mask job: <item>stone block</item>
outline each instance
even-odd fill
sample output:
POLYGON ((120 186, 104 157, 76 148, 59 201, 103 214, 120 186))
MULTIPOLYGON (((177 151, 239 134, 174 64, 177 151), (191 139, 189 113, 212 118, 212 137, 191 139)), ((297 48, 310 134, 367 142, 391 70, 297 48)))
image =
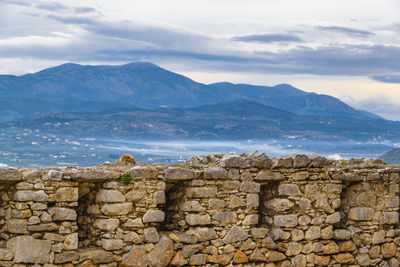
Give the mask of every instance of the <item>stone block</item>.
POLYGON ((52 215, 52 220, 55 221, 62 221, 66 220, 75 221, 77 218, 77 214, 75 210, 74 209, 58 207, 53 207, 48 209, 49 214, 52 215))
POLYGON ((16 263, 32 263, 41 264, 50 263, 50 259, 51 241, 49 240, 41 240, 35 239, 30 236, 19 236, 11 239, 7 242, 7 248, 11 249, 14 253, 14 257, 13 261, 16 263))
POLYGON ((165 179, 170 180, 190 180, 196 178, 195 172, 192 170, 180 168, 169 168, 165 170, 165 179))
POLYGON ((163 222, 165 219, 165 214, 163 211, 159 210, 147 210, 143 217, 143 221, 144 223, 157 222, 163 222))
POLYGON ((70 187, 60 187, 55 194, 55 197, 56 201, 61 202, 71 202, 78 201, 79 196, 78 193, 78 188, 70 187))
POLYGON ((259 195, 257 194, 247 194, 246 199, 248 208, 249 207, 254 208, 258 208, 259 206, 259 195))
POLYGON ((293 184, 280 184, 278 188, 278 191, 279 195, 292 196, 300 195, 302 194, 300 190, 297 185, 293 184))
POLYGON ((298 215, 294 214, 290 214, 292 215, 278 215, 274 216, 274 224, 280 227, 295 227, 298 223, 298 215))
POLYGON ((93 225, 94 227, 104 231, 114 231, 119 225, 119 220, 114 218, 109 218, 111 219, 97 219, 94 223, 93 225))
POLYGON ((232 224, 236 223, 237 219, 236 213, 234 212, 228 211, 230 212, 219 212, 213 215, 212 218, 213 220, 217 221, 222 224, 232 224))
POLYGON ((48 196, 43 190, 35 191, 28 190, 24 191, 20 191, 16 192, 15 197, 14 199, 17 201, 22 201, 26 202, 30 201, 39 202, 43 202, 47 201, 49 197, 48 196))
POLYGON ((221 167, 228 168, 247 168, 250 166, 248 162, 242 156, 238 155, 224 155, 219 164, 221 167))
POLYGON ((240 192, 253 193, 259 193, 260 191, 260 184, 255 182, 242 182, 240 186, 240 192))
POLYGON ((209 198, 216 197, 217 192, 217 188, 215 187, 192 187, 190 188, 186 188, 185 193, 186 191, 186 196, 189 198, 209 198))
POLYGON ((17 219, 13 218, 6 221, 7 231, 11 233, 22 234, 28 233, 27 232, 27 220, 23 219, 17 219))
POLYGON ((255 178, 256 181, 280 181, 285 180, 285 176, 278 172, 266 171, 259 171, 255 178))
POLYGON ((352 220, 361 221, 372 220, 374 215, 374 211, 372 208, 364 207, 354 207, 356 208, 351 208, 349 211, 348 218, 352 220))
POLYGON ((206 215, 194 214, 187 214, 185 217, 186 222, 190 225, 194 226, 197 225, 206 225, 211 223, 211 216, 207 214, 206 215))
POLYGON ((249 234, 240 227, 238 226, 232 226, 222 240, 225 244, 229 244, 246 240, 249 236, 249 234))
POLYGON ((228 172, 224 168, 216 167, 209 167, 204 169, 204 178, 209 179, 226 179, 228 176, 228 172))
POLYGON ((101 212, 106 215, 125 215, 129 213, 132 209, 133 205, 132 203, 116 203, 114 204, 104 204, 102 208, 101 207, 101 212))
POLYGON ((116 203, 121 202, 125 202, 125 198, 123 194, 119 191, 115 190, 110 190, 100 189, 96 196, 96 202, 116 203))
POLYGON ((106 250, 118 250, 122 249, 124 244, 123 240, 119 239, 102 239, 101 242, 102 247, 106 250))
POLYGON ((137 189, 133 189, 129 191, 125 194, 125 196, 126 200, 132 202, 136 202, 142 200, 146 197, 146 191, 142 189, 141 190, 137 189))
POLYGON ((152 227, 150 228, 148 228, 144 229, 144 236, 146 241, 153 243, 157 243, 159 241, 160 237, 158 233, 156 228, 152 227))

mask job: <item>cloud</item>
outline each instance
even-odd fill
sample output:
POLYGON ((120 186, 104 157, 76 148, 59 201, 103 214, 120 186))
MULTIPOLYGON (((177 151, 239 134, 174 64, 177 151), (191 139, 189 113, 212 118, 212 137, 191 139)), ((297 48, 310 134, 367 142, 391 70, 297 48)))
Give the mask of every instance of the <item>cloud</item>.
POLYGON ((40 2, 39 4, 35 5, 35 8, 50 11, 57 11, 67 9, 69 9, 70 8, 66 6, 57 2, 40 2))
POLYGON ((317 28, 321 31, 330 31, 337 32, 353 36, 366 37, 370 37, 368 36, 376 35, 374 33, 369 31, 351 28, 338 26, 320 26, 317 28))
POLYGON ((400 101, 394 101, 393 98, 385 95, 373 95, 363 99, 348 97, 344 97, 343 100, 347 103, 358 109, 364 110, 368 110, 368 111, 376 114, 381 116, 386 119, 395 120, 399 120, 400 116, 400 101))
POLYGON ((31 6, 31 2, 26 0, 0 0, 0 2, 6 3, 12 5, 23 6, 27 7, 31 6))
POLYGON ((236 41, 249 42, 266 43, 285 42, 303 42, 300 38, 295 35, 291 34, 282 34, 276 33, 278 34, 258 34, 242 36, 237 36, 232 38, 232 40, 236 41))
POLYGON ((79 14, 88 13, 96 12, 96 9, 91 7, 76 7, 78 8, 74 8, 74 11, 79 14))
POLYGON ((381 76, 373 76, 372 79, 376 81, 387 83, 400 83, 400 75, 383 75, 381 76))

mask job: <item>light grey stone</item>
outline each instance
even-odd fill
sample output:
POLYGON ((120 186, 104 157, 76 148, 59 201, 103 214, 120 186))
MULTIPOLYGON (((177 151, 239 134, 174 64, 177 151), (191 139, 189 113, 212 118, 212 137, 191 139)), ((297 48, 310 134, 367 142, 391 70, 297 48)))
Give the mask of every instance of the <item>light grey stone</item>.
POLYGON ((219 164, 221 167, 230 168, 246 168, 250 166, 248 162, 247 163, 244 157, 237 155, 224 155, 219 164))
POLYGON ((166 202, 166 200, 165 191, 156 191, 154 194, 154 203, 158 205, 159 204, 165 204, 166 202))
POLYGON ((278 215, 274 216, 274 224, 280 227, 295 227, 298 223, 298 215, 294 214, 290 214, 292 215, 278 215))
POLYGON ((249 234, 240 227, 238 226, 232 226, 222 240, 225 244, 229 244, 231 243, 243 241, 249 237, 249 234))
POLYGON ((228 172, 224 168, 216 167, 208 167, 204 169, 204 178, 209 179, 226 179, 228 176, 228 172))
POLYGON ((47 201, 49 197, 48 196, 43 190, 35 191, 28 190, 26 191, 18 191, 15 195, 15 200, 18 201, 22 201, 26 202, 28 201, 43 202, 47 201))
POLYGON ((352 220, 363 221, 368 220, 372 220, 374 215, 374 211, 372 208, 364 207, 354 207, 356 208, 351 208, 349 211, 348 218, 352 220))
POLYGON ((123 194, 120 192, 116 190, 110 190, 100 189, 96 196, 96 202, 116 203, 121 202, 125 202, 125 198, 123 194))
POLYGON ((247 204, 248 207, 257 208, 259 207, 259 195, 257 194, 247 194, 246 198, 247 204))
POLYGON ((215 239, 218 237, 214 229, 212 228, 196 228, 195 230, 195 234, 198 238, 199 241, 204 242, 202 241, 207 241, 215 239))
POLYGON ((57 207, 53 207, 48 209, 49 214, 52 215, 52 220, 54 221, 58 221, 58 220, 62 221, 67 220, 75 221, 77 218, 77 214, 75 210, 68 208, 57 207))
POLYGON ((108 231, 112 231, 116 230, 119 225, 119 220, 114 218, 109 218, 111 219, 98 219, 94 222, 93 226, 101 230, 108 231))
POLYGON ((278 172, 268 171, 261 171, 256 175, 255 180, 258 181, 278 181, 285 180, 285 176, 278 172))
POLYGON ((101 212, 106 215, 125 215, 129 213, 132 209, 133 205, 132 203, 114 203, 112 204, 104 204, 102 208, 101 207, 101 212))
POLYGON ((259 193, 260 191, 260 184, 255 182, 242 182, 239 190, 242 192, 251 193, 259 193))
POLYGON ((19 236, 11 239, 7 242, 7 248, 11 249, 14 253, 14 257, 13 261, 16 263, 36 263, 41 264, 50 263, 50 259, 51 241, 49 240, 41 240, 35 239, 30 236, 19 236))
POLYGON ((326 221, 325 219, 325 223, 330 224, 334 224, 340 222, 341 217, 339 212, 336 212, 332 214, 327 216, 326 221))
POLYGON ((76 250, 78 247, 78 233, 73 233, 66 236, 64 242, 64 249, 67 250, 76 250))
POLYGON ((163 222, 165 219, 165 214, 163 211, 159 210, 147 210, 143 217, 143 221, 144 223, 155 222, 163 222))
POLYGON ((230 212, 219 212, 213 215, 212 218, 213 220, 217 221, 222 224, 232 224, 236 222, 237 218, 236 213, 234 212, 228 211, 230 212))
POLYGON ((197 214, 187 214, 185 217, 185 219, 188 224, 193 226, 198 225, 206 225, 211 223, 211 216, 207 214, 203 215, 197 214))
POLYGON ((300 195, 302 194, 300 190, 297 185, 293 184, 280 184, 278 188, 278 191, 279 195, 291 196, 300 195))
POLYGON ((147 241, 153 243, 157 243, 159 241, 160 237, 156 229, 157 228, 152 227, 150 228, 148 228, 144 229, 144 236, 146 240, 147 241))
POLYGON ((143 228, 144 226, 141 218, 137 218, 135 219, 129 219, 125 222, 123 223, 123 227, 130 228, 143 228))
POLYGON ((271 168, 273 163, 271 159, 263 153, 257 151, 253 151, 246 159, 246 160, 252 168, 253 167, 254 167, 262 169, 267 169, 271 168))
POLYGON ((172 167, 174 168, 169 168, 166 170, 165 171, 165 178, 168 180, 190 180, 196 178, 195 172, 192 170, 180 168, 178 168, 172 167))
POLYGON ((122 249, 124 244, 123 240, 119 239, 102 239, 101 242, 102 247, 106 250, 118 250, 122 249))
POLYGON ((47 174, 47 175, 44 176, 44 180, 61 181, 63 177, 63 173, 59 171, 55 170, 49 170, 47 174))

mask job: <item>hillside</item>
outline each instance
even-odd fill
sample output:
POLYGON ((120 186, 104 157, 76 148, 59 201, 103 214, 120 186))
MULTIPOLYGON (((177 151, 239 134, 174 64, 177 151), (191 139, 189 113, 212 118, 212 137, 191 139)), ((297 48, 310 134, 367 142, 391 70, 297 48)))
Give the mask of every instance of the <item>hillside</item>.
POLYGON ((396 148, 391 150, 390 150, 384 153, 381 157, 382 159, 391 164, 395 164, 400 165, 400 148, 396 148))
POLYGON ((35 112, 55 112, 98 111, 118 107, 135 107, 153 109, 162 107, 181 108, 186 108, 235 100, 240 98, 257 101, 262 104, 301 115, 342 116, 360 119, 380 119, 378 116, 354 109, 336 98, 329 96, 305 92, 286 84, 271 86, 257 86, 244 84, 216 83, 208 85, 196 82, 182 75, 164 69, 154 64, 139 62, 118 66, 89 66, 69 63, 40 71, 36 73, 19 76, 7 75, 0 75, 0 97, 4 103, 11 99, 6 106, 0 109, 0 121, 20 118, 35 112), (40 105, 32 105, 32 101, 41 101, 40 105), (15 98, 19 100, 14 103, 15 98))

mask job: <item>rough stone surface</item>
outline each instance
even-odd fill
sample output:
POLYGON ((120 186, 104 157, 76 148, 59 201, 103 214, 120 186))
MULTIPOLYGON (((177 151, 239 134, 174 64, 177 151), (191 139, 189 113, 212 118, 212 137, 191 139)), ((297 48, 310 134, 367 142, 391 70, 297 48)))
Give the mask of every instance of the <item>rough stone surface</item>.
POLYGON ((42 264, 46 263, 50 263, 50 257, 51 241, 47 240, 41 240, 35 239, 30 236, 19 236, 9 240, 6 246, 14 252, 14 262, 19 263, 38 263, 42 264))

